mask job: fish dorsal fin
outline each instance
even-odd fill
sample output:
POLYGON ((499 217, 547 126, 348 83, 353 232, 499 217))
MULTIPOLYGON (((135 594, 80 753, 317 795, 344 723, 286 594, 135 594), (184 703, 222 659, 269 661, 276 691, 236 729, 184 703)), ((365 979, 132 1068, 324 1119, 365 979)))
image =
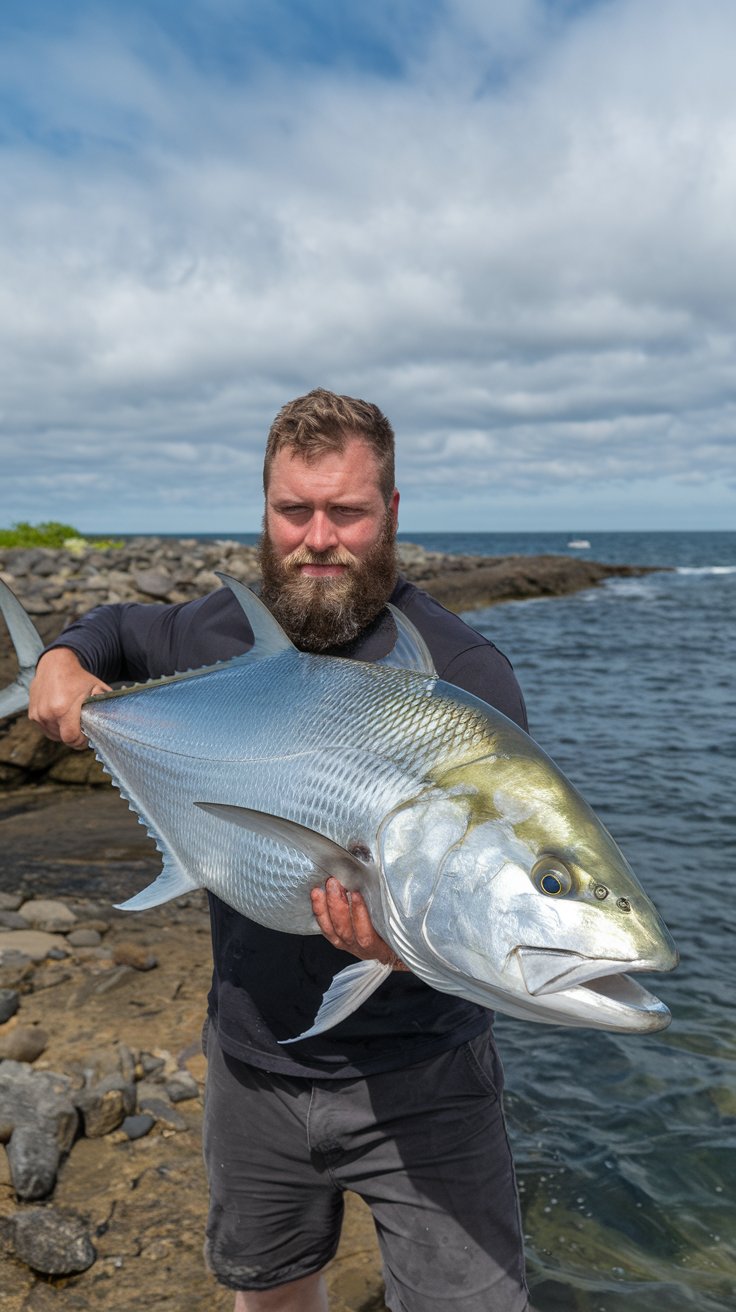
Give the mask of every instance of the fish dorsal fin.
POLYGON ((4 616, 16 653, 20 669, 16 680, 0 692, 0 719, 27 708, 28 703, 28 691, 35 672, 36 663, 44 647, 44 643, 22 605, 8 586, 0 579, 0 611, 4 616))
POLYGON ((231 590, 244 612, 254 634, 254 646, 246 655, 249 660, 266 658, 284 652, 297 650, 277 621, 264 604, 251 589, 238 580, 222 572, 216 572, 221 581, 231 590))
POLYGON ((354 888, 365 882, 367 866, 346 849, 318 832, 291 820, 261 811, 235 805, 197 801, 194 805, 220 819, 236 824, 273 841, 286 844, 301 852, 327 877, 335 876, 348 888, 354 888))
POLYGON ((386 607, 390 612, 397 630, 396 642, 389 653, 374 663, 379 665, 406 670, 410 670, 436 678, 438 675, 431 655, 422 636, 417 629, 405 615, 389 602, 386 607))

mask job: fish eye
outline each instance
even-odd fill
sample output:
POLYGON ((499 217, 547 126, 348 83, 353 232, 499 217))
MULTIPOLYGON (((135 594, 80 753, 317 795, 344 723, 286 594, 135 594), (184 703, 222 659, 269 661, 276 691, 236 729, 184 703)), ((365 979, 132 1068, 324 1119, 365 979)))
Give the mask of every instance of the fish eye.
POLYGON ((553 897, 562 896, 570 892, 572 885, 572 877, 566 867, 556 859, 548 857, 542 857, 534 866, 531 873, 533 881, 540 892, 553 897))

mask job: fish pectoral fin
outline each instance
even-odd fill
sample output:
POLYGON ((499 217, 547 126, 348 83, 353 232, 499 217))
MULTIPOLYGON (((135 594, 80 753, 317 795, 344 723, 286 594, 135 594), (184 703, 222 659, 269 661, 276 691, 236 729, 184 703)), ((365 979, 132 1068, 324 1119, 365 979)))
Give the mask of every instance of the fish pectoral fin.
POLYGON ((438 677, 432 657, 421 634, 402 612, 388 602, 386 609, 390 612, 396 629, 397 636, 393 647, 387 655, 374 662, 379 665, 418 672, 434 678, 438 677))
POLYGON ((294 1038, 278 1041, 283 1045, 297 1042, 324 1032, 351 1015, 367 998, 371 996, 392 971, 392 966, 375 960, 359 960, 339 972, 334 978, 323 999, 311 1028, 294 1038))
POLYGON ((0 611, 4 618, 15 649, 20 669, 16 680, 0 692, 0 719, 25 709, 28 705, 28 691, 35 672, 35 667, 44 645, 33 623, 20 602, 10 588, 0 579, 0 611))
POLYGON ((335 876, 348 888, 352 889, 365 884, 367 865, 331 839, 309 828, 291 820, 258 810, 232 805, 196 801, 194 805, 214 816, 238 825, 271 840, 294 848, 308 858, 317 869, 327 877, 335 876))
POLYGON ((162 904, 185 893, 189 893, 200 886, 186 872, 172 856, 166 855, 161 872, 154 882, 121 904, 116 904, 116 909, 137 911, 162 904))
POLYGON ((254 647, 242 656, 232 658, 236 661, 250 661, 267 658, 285 652, 296 652, 297 650, 280 625, 264 604, 251 589, 238 580, 217 570, 217 575, 232 592, 245 614, 254 635, 254 647))

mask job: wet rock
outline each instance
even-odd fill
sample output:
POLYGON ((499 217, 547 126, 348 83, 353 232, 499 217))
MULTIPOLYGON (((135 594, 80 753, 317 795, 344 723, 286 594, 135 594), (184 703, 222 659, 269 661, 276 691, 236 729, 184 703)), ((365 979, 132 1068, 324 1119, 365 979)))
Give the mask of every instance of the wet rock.
POLYGON ((45 1049, 48 1043, 48 1034, 39 1027, 31 1026, 17 1026, 0 1037, 0 1059, 26 1063, 31 1063, 37 1059, 45 1049))
POLYGON ((36 1271, 53 1276, 71 1275, 88 1269, 95 1260, 96 1253, 85 1224, 79 1217, 62 1213, 53 1208, 33 1208, 18 1214, 13 1221, 12 1241, 16 1257, 36 1271))
POLYGON ((45 930, 47 932, 65 932, 73 928, 76 923, 76 917, 68 905, 60 900, 48 899, 33 899, 23 903, 19 909, 20 915, 35 929, 45 930))
POLYGON ((113 959, 117 965, 125 965, 139 971, 147 971, 157 966, 157 958, 146 946, 127 941, 121 941, 113 947, 113 959))
POLYGON ((0 910, 7 912, 17 911, 21 905, 23 900, 22 895, 12 893, 0 892, 0 910))
POLYGON ((6 988, 0 989, 0 1024, 4 1024, 8 1020, 16 1013, 20 1004, 20 1000, 18 992, 12 989, 6 988))
POLYGON ((47 957, 50 950, 54 948, 65 950, 65 941, 62 936, 35 929, 23 930, 0 930, 0 954, 4 960, 6 952, 23 954, 34 961, 40 961, 47 957))

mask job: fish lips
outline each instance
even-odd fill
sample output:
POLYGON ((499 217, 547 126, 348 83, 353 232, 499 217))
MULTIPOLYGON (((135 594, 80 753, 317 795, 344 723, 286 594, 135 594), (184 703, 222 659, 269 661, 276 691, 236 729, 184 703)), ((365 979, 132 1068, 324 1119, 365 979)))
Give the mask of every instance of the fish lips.
MULTIPOLYGON (((604 991, 625 972, 665 971, 673 969, 677 963, 676 951, 673 960, 668 953, 666 960, 661 956, 645 959, 638 958, 628 961, 616 959, 589 958, 570 950, 520 946, 515 951, 527 990, 534 998, 569 990, 574 987, 600 981, 604 991)), ((628 981, 633 989, 646 992, 632 981, 628 981)))

